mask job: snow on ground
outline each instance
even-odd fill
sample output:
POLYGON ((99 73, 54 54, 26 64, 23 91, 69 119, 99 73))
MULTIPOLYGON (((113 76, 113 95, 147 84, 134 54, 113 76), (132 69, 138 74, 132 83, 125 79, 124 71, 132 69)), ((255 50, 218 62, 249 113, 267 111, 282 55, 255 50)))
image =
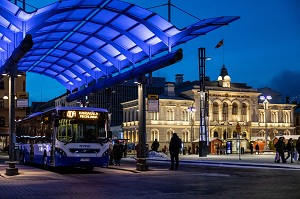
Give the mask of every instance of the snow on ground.
POLYGON ((148 154, 148 158, 151 159, 168 159, 168 156, 164 153, 163 152, 149 151, 148 154))

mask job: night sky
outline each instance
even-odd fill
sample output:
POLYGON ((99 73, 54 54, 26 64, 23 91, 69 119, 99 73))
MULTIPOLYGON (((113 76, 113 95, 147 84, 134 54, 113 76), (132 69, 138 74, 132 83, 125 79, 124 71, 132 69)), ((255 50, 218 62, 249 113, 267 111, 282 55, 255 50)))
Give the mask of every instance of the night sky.
MULTIPOLYGON (((183 74, 185 81, 192 81, 198 79, 198 47, 206 47, 206 56, 213 58, 206 63, 206 76, 209 76, 211 80, 216 80, 220 73, 220 69, 224 63, 233 83, 246 83, 254 88, 269 87, 277 91, 281 92, 283 96, 288 95, 293 99, 293 97, 300 95, 300 54, 299 48, 300 44, 300 0, 225 0, 171 0, 172 4, 190 14, 189 15, 174 7, 171 10, 171 22, 179 29, 186 27, 198 21, 195 17, 202 19, 211 18, 221 16, 240 16, 240 19, 225 26, 220 28, 180 46, 183 50, 184 57, 182 61, 176 64, 154 72, 153 76, 167 77, 167 81, 175 81, 175 74, 183 74), (224 41, 224 45, 216 50, 215 46, 222 38, 224 41)), ((30 101, 47 101, 64 93, 66 90, 62 85, 46 76, 28 73, 27 80, 27 89, 30 94, 30 101), (41 87, 42 81, 47 83, 41 87)), ((169 0, 127 0, 125 1, 131 3, 141 6, 159 14, 167 20, 167 15, 168 7, 158 5, 166 4, 169 0), (153 8, 155 5, 160 7, 153 8)), ((37 7, 42 7, 56 1, 57 0, 47 0, 39 1, 38 5, 36 0, 27 0, 28 3, 37 7)))

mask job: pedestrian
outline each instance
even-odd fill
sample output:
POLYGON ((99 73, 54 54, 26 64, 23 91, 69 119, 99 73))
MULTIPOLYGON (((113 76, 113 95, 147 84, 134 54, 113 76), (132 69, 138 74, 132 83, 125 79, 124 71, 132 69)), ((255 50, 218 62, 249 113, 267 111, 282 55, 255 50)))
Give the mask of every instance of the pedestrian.
POLYGON ((123 157, 126 158, 127 156, 127 152, 128 148, 127 143, 124 143, 123 148, 123 157))
POLYGON ((279 156, 278 160, 277 158, 277 163, 279 163, 281 158, 282 162, 282 163, 286 163, 286 161, 284 155, 285 145, 284 141, 284 137, 280 137, 278 140, 278 142, 274 145, 276 149, 276 152, 278 152, 279 156))
POLYGON ((253 154, 253 143, 251 143, 250 146, 250 153, 253 154))
POLYGON ((195 150, 196 154, 199 154, 199 146, 197 144, 196 148, 196 152, 195 150))
POLYGON ((188 155, 192 154, 191 153, 191 146, 188 146, 187 152, 188 150, 188 155))
POLYGON ((121 159, 123 154, 123 148, 121 144, 120 145, 119 140, 116 140, 114 145, 113 148, 113 153, 114 163, 117 167, 117 165, 120 166, 121 159))
POLYGON ((109 165, 113 165, 114 164, 113 149, 113 145, 111 141, 109 143, 109 165))
POLYGON ((288 158, 291 157, 291 163, 293 163, 294 153, 294 145, 293 140, 291 137, 288 141, 287 146, 286 144, 286 149, 288 153, 287 158, 286 156, 285 160, 286 162, 288 158))
POLYGON ((163 153, 167 154, 167 146, 165 144, 162 150, 163 152, 163 153))
POLYGON ((152 150, 157 152, 159 147, 159 141, 158 143, 157 139, 155 139, 152 144, 151 147, 152 150))
POLYGON ((255 149, 256 149, 256 153, 259 154, 259 146, 260 145, 256 144, 255 149))
POLYGON ((179 152, 181 148, 182 143, 180 138, 178 137, 177 133, 173 133, 173 135, 170 142, 169 147, 170 154, 171 158, 171 165, 170 170, 175 170, 173 169, 177 170, 179 165, 179 152), (175 166, 174 164, 175 162, 175 166))
POLYGON ((300 137, 299 137, 296 143, 296 150, 298 154, 297 164, 298 162, 299 164, 300 158, 300 137))

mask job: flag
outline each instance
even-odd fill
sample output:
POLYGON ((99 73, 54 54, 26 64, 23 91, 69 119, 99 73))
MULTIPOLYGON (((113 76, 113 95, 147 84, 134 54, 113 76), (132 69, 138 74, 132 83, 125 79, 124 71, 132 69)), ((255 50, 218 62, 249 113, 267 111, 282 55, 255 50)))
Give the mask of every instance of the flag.
POLYGON ((215 47, 216 48, 220 48, 223 44, 223 38, 222 41, 221 39, 215 47))

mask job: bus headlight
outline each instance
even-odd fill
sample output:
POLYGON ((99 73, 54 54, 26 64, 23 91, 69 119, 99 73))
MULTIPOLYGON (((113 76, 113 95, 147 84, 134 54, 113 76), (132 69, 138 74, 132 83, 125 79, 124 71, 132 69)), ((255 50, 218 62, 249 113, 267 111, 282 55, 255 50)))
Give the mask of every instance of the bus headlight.
POLYGON ((102 155, 102 157, 110 155, 109 154, 109 149, 107 149, 102 155))
POLYGON ((67 156, 66 152, 64 151, 60 148, 55 148, 55 150, 58 154, 63 156, 67 156))

